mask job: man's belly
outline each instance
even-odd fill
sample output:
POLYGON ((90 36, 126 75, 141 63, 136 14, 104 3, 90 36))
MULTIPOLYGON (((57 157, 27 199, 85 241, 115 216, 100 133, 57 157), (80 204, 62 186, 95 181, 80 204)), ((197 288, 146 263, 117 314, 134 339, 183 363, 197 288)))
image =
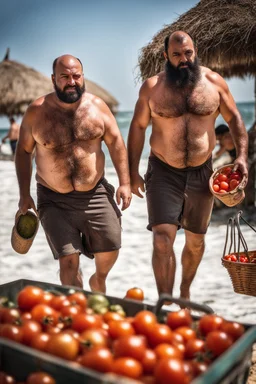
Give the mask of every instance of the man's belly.
POLYGON ((199 166, 203 164, 211 157, 212 153, 212 151, 192 152, 189 153, 189 155, 175 151, 172 152, 174 153, 170 153, 166 151, 159 151, 159 148, 154 149, 156 148, 151 147, 151 153, 152 155, 157 157, 166 163, 173 167, 182 169, 183 168, 191 167, 195 167, 199 166))

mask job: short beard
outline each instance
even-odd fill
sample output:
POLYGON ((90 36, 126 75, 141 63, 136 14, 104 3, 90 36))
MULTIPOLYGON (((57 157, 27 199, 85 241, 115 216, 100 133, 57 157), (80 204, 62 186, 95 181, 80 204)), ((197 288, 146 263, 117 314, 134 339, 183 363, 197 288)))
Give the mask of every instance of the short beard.
POLYGON ((198 58, 196 57, 193 63, 189 62, 179 64, 179 66, 177 67, 171 64, 170 60, 168 59, 165 65, 165 67, 166 81, 168 85, 176 88, 183 89, 187 87, 195 87, 199 80, 201 75, 200 70, 199 61, 198 63, 198 58), (187 65, 187 68, 179 68, 179 67, 183 65, 187 65))
POLYGON ((74 86, 74 92, 70 93, 71 92, 65 92, 66 89, 71 88, 71 86, 67 86, 62 90, 58 87, 55 81, 54 82, 54 87, 57 96, 62 102, 70 104, 74 103, 80 99, 85 91, 85 82, 83 82, 83 84, 81 87, 77 85, 74 86))

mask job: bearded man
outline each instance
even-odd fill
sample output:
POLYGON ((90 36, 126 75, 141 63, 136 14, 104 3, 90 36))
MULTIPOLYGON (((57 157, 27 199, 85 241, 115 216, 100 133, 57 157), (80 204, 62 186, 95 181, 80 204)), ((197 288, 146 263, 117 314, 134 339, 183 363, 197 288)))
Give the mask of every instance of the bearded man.
POLYGON ((59 259, 61 284, 83 287, 82 274, 79 267, 79 257, 81 253, 91 258, 95 258, 96 272, 89 278, 89 285, 93 291, 106 292, 106 277, 117 259, 121 241, 120 212, 114 200, 114 188, 104 177, 105 158, 102 148, 102 141, 104 141, 109 151, 119 179, 119 187, 116 192, 116 199, 118 204, 122 203, 122 211, 130 205, 131 195, 127 153, 124 142, 114 117, 103 100, 86 92, 82 64, 80 60, 70 55, 63 55, 54 60, 52 80, 55 91, 34 101, 28 108, 23 119, 16 154, 16 169, 20 190, 19 209, 23 215, 31 208, 37 212, 34 202, 30 194, 30 188, 32 164, 32 153, 35 147, 38 213, 47 239, 55 259, 59 259))
POLYGON ((184 228, 185 243, 181 258, 182 274, 180 289, 180 297, 186 299, 190 299, 190 287, 204 252, 204 238, 210 221, 213 203, 213 199, 208 186, 209 179, 212 173, 212 153, 216 142, 214 126, 216 119, 220 113, 229 126, 236 148, 235 170, 239 169, 243 175, 247 178, 247 134, 241 117, 226 83, 221 76, 198 64, 197 51, 190 36, 182 31, 176 31, 166 38, 164 55, 166 62, 165 70, 145 81, 141 87, 128 137, 128 153, 132 193, 140 197, 146 188, 149 224, 147 228, 153 232, 153 253, 152 262, 158 293, 168 293, 172 295, 175 277, 176 261, 173 247, 177 231, 180 227, 184 228), (145 140, 145 132, 151 120, 152 132, 150 139, 151 152, 149 158, 148 167, 144 180, 139 173, 139 163, 145 140))

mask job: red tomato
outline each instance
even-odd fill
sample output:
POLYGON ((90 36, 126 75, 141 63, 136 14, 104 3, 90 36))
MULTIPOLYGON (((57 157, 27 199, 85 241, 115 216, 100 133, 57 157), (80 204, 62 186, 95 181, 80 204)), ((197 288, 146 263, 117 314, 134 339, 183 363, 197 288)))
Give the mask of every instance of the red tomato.
POLYGON ((158 324, 154 324, 154 325, 151 332, 148 335, 148 339, 149 343, 152 348, 156 347, 158 344, 165 343, 171 343, 172 339, 172 332, 170 328, 166 325, 157 323, 158 324))
POLYGON ((34 372, 29 375, 26 380, 26 384, 56 384, 56 382, 54 378, 52 376, 45 372, 34 372))
POLYGON ((82 292, 76 292, 72 294, 67 296, 67 298, 70 302, 70 303, 74 305, 75 304, 79 305, 82 308, 86 308, 87 304, 87 299, 84 293, 82 292))
POLYGON ((241 181, 242 177, 241 173, 238 171, 234 172, 232 172, 229 178, 231 179, 229 180, 235 179, 239 181, 241 181))
POLYGON ((169 357, 170 358, 174 358, 181 359, 183 358, 183 354, 179 349, 179 348, 170 344, 166 343, 162 343, 158 345, 157 345, 154 350, 156 355, 158 359, 169 357))
POLYGON ((60 311, 62 319, 67 317, 71 319, 75 316, 73 315, 77 315, 77 314, 82 312, 82 307, 81 309, 80 305, 79 305, 74 304, 70 305, 62 307, 60 311))
POLYGON ((227 193, 227 190, 223 189, 221 189, 220 188, 219 193, 227 193))
POLYGON ((219 185, 220 183, 220 181, 218 177, 217 177, 213 180, 213 184, 215 184, 219 185))
POLYGON ((217 184, 213 184, 213 189, 215 192, 219 192, 220 188, 221 187, 217 184))
POLYGON ((80 344, 82 347, 84 352, 95 347, 102 347, 107 348, 109 345, 109 340, 103 329, 87 329, 81 333, 79 337, 80 344))
POLYGON ((32 319, 38 322, 38 323, 56 325, 59 319, 59 313, 51 307, 49 305, 41 304, 36 304, 31 311, 32 319))
POLYGON ((158 384, 168 384, 172 383, 179 384, 188 384, 189 382, 189 375, 187 375, 183 361, 176 359, 168 358, 164 358, 159 360, 159 361, 156 365, 154 372, 155 377, 158 384))
POLYGON ((104 372, 108 372, 112 371, 113 363, 113 356, 110 350, 106 348, 95 348, 85 354, 79 359, 79 363, 85 367, 104 373, 104 372))
POLYGON ((44 291, 44 294, 42 302, 43 304, 50 305, 51 302, 54 297, 55 296, 51 293, 46 291, 44 291))
POLYGON ((78 314, 73 317, 73 321, 71 327, 75 330, 80 333, 87 329, 95 328, 101 328, 103 324, 103 320, 101 316, 97 314, 78 313, 78 314))
POLYGON ((65 303, 64 305, 70 305, 70 301, 68 300, 66 295, 60 295, 58 296, 54 296, 51 302, 51 307, 59 311, 63 306, 63 303, 65 303))
POLYGON ((225 255, 223 258, 228 261, 231 261, 231 255, 225 255))
POLYGON ((11 324, 7 323, 2 325, 1 324, 0 333, 0 337, 6 338, 16 342, 22 343, 22 331, 21 327, 11 324))
POLYGON ((152 374, 157 361, 156 354, 154 350, 147 348, 144 355, 143 359, 141 361, 143 368, 144 375, 145 374, 152 374))
POLYGON ((166 324, 173 330, 181 326, 191 326, 192 322, 192 318, 189 311, 185 309, 181 309, 181 310, 174 312, 169 312, 167 315, 166 324))
POLYGON ((200 355, 204 350, 205 343, 203 340, 197 338, 193 339, 189 339, 185 347, 185 358, 188 359, 193 359, 200 355))
POLYGON ((137 287, 133 287, 135 288, 130 288, 126 293, 125 298, 141 301, 145 300, 144 299, 144 293, 142 289, 137 287))
POLYGON ((181 326, 176 329, 175 332, 179 334, 183 337, 184 342, 185 346, 186 344, 189 340, 197 338, 196 337, 196 333, 191 327, 185 326, 181 326))
POLYGON ((231 179, 229 184, 230 190, 230 191, 235 189, 240 183, 239 181, 235 179, 231 179))
POLYGON ((157 322, 157 318, 155 314, 151 312, 146 310, 141 310, 143 311, 140 311, 135 315, 132 323, 136 333, 140 334, 147 335, 151 332, 153 327, 157 322))
POLYGON ((198 327, 200 333, 204 336, 208 334, 208 333, 212 331, 219 330, 221 326, 221 325, 224 321, 225 320, 221 317, 217 315, 213 314, 208 314, 206 315, 205 315, 199 320, 198 327))
POLYGON ((226 175, 230 175, 232 171, 232 168, 231 167, 227 167, 223 169, 222 168, 222 173, 226 175))
POLYGON ((236 340, 244 334, 245 330, 244 326, 242 324, 235 322, 227 321, 223 321, 225 322, 221 325, 220 330, 226 333, 230 336, 231 336, 233 340, 236 340))
POLYGON ((13 376, 11 376, 3 372, 0 372, 0 384, 16 384, 16 381, 13 376))
POLYGON ((17 299, 18 306, 23 310, 28 310, 32 309, 35 305, 42 303, 44 299, 44 292, 41 288, 33 286, 27 286, 21 290, 18 294, 17 299))
POLYGON ((225 174, 220 174, 218 178, 220 182, 225 181, 229 180, 228 179, 227 175, 225 174))
POLYGON ((218 330, 210 332, 209 332, 206 337, 205 344, 206 351, 210 351, 213 355, 215 357, 219 356, 231 346, 233 342, 232 338, 226 333, 218 330))
POLYGON ((221 181, 220 184, 220 190, 223 190, 228 191, 229 189, 229 184, 225 181, 221 181))
POLYGON ((141 363, 138 361, 132 358, 128 357, 120 357, 116 359, 115 359, 112 365, 111 371, 119 375, 121 375, 129 377, 133 379, 139 379, 143 372, 143 368, 141 363))
POLYGON ((6 308, 2 307, 0 311, 0 323, 16 323, 18 319, 19 321, 21 317, 21 313, 18 309, 14 308, 6 308))
POLYGON ((245 256, 240 256, 239 261, 243 263, 249 263, 249 259, 245 256))
POLYGON ((145 355, 146 349, 146 340, 144 336, 140 336, 133 335, 129 336, 125 336, 121 337, 116 340, 115 341, 113 345, 113 353, 115 357, 131 357, 137 360, 142 361, 145 355))
POLYGON ((30 343, 30 347, 34 348, 41 351, 45 351, 46 349, 47 344, 50 338, 50 334, 46 333, 40 333, 33 336, 30 343))
POLYGON ((109 323, 109 321, 115 320, 113 321, 123 320, 124 318, 124 316, 117 312, 113 312, 109 311, 104 314, 103 313, 103 318, 104 322, 109 323))
POLYGON ((22 343, 28 345, 30 345, 30 343, 32 339, 35 335, 39 334, 42 332, 42 328, 40 324, 38 322, 31 320, 26 320, 21 327, 23 336, 22 337, 22 343))
POLYGON ((113 320, 109 322, 109 330, 108 328, 109 335, 113 338, 111 339, 116 339, 122 336, 130 336, 135 334, 135 331, 132 324, 129 321, 125 320, 113 321, 113 320))
POLYGON ((45 351, 56 356, 69 360, 75 360, 78 354, 79 350, 79 341, 69 334, 64 332, 59 332, 61 333, 51 335, 46 347, 45 351))

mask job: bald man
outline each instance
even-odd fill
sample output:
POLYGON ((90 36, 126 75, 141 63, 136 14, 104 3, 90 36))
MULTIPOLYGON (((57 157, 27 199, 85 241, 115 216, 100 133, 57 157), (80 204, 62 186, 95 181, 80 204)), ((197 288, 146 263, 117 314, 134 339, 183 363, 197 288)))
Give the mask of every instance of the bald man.
POLYGON ((132 193, 140 197, 146 189, 149 223, 147 228, 153 232, 153 252, 152 263, 158 292, 172 294, 175 279, 176 261, 173 247, 178 229, 183 227, 185 234, 185 243, 181 258, 182 268, 182 276, 180 288, 180 297, 190 299, 190 287, 204 252, 204 239, 211 217, 213 198, 209 190, 208 184, 212 171, 212 153, 216 142, 214 126, 216 119, 220 113, 229 126, 236 148, 235 168, 240 170, 247 178, 247 134, 239 112, 226 83, 221 76, 198 64, 197 51, 191 37, 183 31, 177 31, 165 38, 164 57, 166 61, 165 70, 146 80, 141 87, 128 137, 128 153, 132 193), (145 132, 151 120, 152 124, 152 133, 150 138, 151 152, 149 157, 148 168, 144 178, 139 175, 139 163, 145 139, 145 132))
POLYGON ((102 149, 103 140, 109 151, 119 179, 119 186, 116 192, 116 200, 118 205, 122 203, 121 209, 124 210, 130 205, 131 195, 127 153, 125 145, 115 119, 104 101, 92 94, 86 93, 82 64, 80 60, 70 55, 64 55, 54 60, 52 79, 55 91, 34 101, 28 108, 22 121, 19 140, 16 152, 16 169, 20 190, 19 208, 23 215, 31 208, 36 211, 35 204, 30 194, 30 188, 32 164, 32 153, 35 147, 38 212, 46 237, 55 259, 59 259, 61 284, 83 287, 82 275, 79 265, 79 257, 81 253, 95 260, 96 272, 89 278, 89 285, 93 291, 105 292, 107 275, 116 261, 121 243, 121 228, 120 219, 121 213, 114 200, 114 188, 104 177, 105 158, 102 149))

